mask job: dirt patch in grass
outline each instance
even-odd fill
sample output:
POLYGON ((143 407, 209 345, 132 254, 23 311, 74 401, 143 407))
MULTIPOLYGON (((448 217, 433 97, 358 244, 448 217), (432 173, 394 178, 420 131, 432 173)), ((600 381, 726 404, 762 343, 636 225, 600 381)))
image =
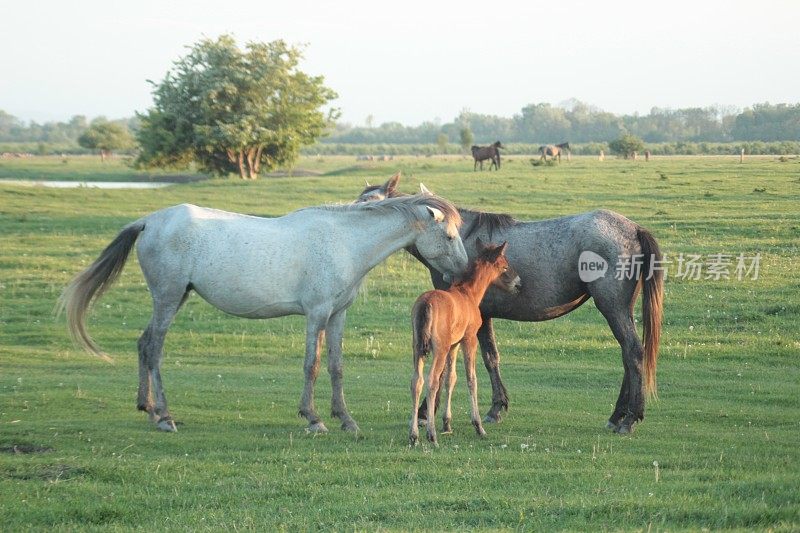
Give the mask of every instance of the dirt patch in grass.
POLYGON ((19 454, 26 454, 45 453, 53 451, 53 448, 45 446, 41 446, 30 444, 13 444, 7 445, 0 446, 0 453, 19 454))

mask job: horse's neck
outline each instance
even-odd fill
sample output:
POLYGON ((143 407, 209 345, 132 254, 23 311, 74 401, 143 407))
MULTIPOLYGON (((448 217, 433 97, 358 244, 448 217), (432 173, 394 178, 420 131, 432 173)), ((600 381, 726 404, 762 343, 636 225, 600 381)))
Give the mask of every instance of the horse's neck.
POLYGON ((393 253, 403 248, 411 246, 415 242, 416 234, 413 223, 408 220, 402 213, 391 211, 381 212, 369 211, 357 212, 348 213, 347 227, 351 234, 353 249, 364 259, 366 269, 365 273, 384 261, 393 253))
POLYGON ((458 290, 472 301, 478 306, 483 298, 494 278, 490 269, 478 267, 469 278, 455 285, 454 289, 458 290))

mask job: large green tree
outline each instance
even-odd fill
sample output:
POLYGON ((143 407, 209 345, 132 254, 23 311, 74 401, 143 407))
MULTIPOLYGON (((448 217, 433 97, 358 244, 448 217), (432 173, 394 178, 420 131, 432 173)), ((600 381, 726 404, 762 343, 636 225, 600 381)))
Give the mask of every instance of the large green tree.
POLYGON ((268 43, 250 42, 241 51, 232 36, 224 35, 214 40, 204 39, 193 45, 186 56, 176 61, 161 83, 154 85, 154 107, 140 117, 141 127, 137 135, 141 148, 137 162, 142 166, 185 166, 193 162, 203 170, 218 175, 238 173, 242 179, 256 179, 263 168, 269 170, 295 161, 303 145, 312 144, 338 116, 334 108, 325 113, 322 108, 338 95, 324 85, 322 76, 309 76, 297 68, 303 51, 280 40, 268 43))
POLYGON ((125 125, 115 122, 110 122, 102 118, 98 118, 78 137, 79 146, 92 150, 99 150, 102 162, 114 151, 131 147, 133 144, 133 139, 125 125))

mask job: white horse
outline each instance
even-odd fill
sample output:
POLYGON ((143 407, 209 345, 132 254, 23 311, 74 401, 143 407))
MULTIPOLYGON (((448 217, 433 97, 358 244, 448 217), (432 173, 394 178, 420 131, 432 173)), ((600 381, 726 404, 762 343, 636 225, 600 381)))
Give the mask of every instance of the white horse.
POLYGON ((424 194, 372 203, 309 207, 272 220, 183 204, 157 211, 126 226, 92 265, 75 277, 62 294, 58 309, 66 309, 69 332, 85 349, 107 359, 86 331, 85 317, 89 307, 118 277, 137 238, 137 256, 153 299, 153 317, 138 342, 139 360, 138 409, 145 411, 160 430, 177 431, 168 409, 160 372, 165 337, 172 320, 192 289, 212 305, 232 315, 248 318, 268 318, 296 314, 306 315, 305 384, 298 412, 308 420, 308 431, 327 432, 314 406, 313 391, 319 368, 321 342, 327 336, 328 368, 332 383, 332 416, 340 418, 343 430, 358 431, 358 426, 347 410, 343 394, 341 349, 346 310, 352 304, 365 274, 396 251, 414 245, 430 264, 448 276, 460 275, 467 267, 467 257, 459 234, 460 216, 452 204, 441 198, 424 194))

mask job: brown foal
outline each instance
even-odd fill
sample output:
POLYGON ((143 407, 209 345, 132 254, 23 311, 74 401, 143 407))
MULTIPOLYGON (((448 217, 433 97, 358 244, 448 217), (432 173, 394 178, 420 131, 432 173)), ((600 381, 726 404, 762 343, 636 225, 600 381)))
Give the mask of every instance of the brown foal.
MULTIPOLYGON (((473 425, 480 436, 485 436, 478 409, 475 358, 478 345, 477 332, 482 323, 479 306, 489 286, 493 283, 510 292, 515 292, 519 286, 519 276, 510 270, 505 254, 506 242, 498 246, 484 245, 478 240, 477 245, 479 253, 465 277, 446 290, 434 290, 423 293, 414 304, 412 311, 413 349, 413 364, 414 370, 411 381, 412 415, 410 423, 410 446, 418 442, 418 409, 423 380, 424 360, 428 353, 432 353, 433 357, 427 380, 427 398, 435 398, 442 380, 447 382, 448 391, 443 419, 443 433, 451 433, 451 399, 456 380, 455 362, 459 343, 464 353, 464 362, 471 402, 471 417, 473 425)), ((434 416, 434 402, 428 402, 427 439, 438 447, 434 416)))

